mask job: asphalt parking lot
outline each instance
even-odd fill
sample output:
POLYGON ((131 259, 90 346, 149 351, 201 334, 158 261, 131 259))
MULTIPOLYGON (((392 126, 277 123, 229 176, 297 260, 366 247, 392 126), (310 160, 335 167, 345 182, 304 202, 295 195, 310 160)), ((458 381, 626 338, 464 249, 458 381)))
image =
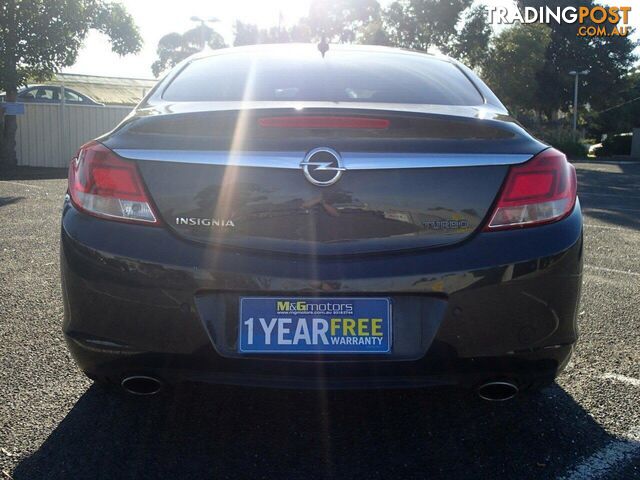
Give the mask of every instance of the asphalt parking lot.
POLYGON ((585 215, 585 279, 580 315, 581 339, 568 369, 559 377, 557 384, 537 393, 503 404, 484 403, 465 393, 444 391, 297 392, 224 387, 191 387, 178 390, 173 397, 146 399, 114 396, 95 386, 76 369, 67 352, 60 329, 63 309, 58 275, 58 241, 59 213, 66 185, 63 172, 15 171, 0 181, 0 479, 257 478, 403 478, 563 478, 572 480, 598 478, 640 478, 640 164, 578 163, 579 193, 585 215))

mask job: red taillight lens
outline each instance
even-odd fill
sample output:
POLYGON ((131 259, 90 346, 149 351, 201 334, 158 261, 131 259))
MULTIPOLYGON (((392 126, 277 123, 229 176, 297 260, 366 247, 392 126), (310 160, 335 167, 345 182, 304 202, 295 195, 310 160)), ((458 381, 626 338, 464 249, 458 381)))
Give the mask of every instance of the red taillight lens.
POLYGON ((532 226, 557 221, 570 213, 575 205, 577 185, 575 168, 566 159, 565 155, 554 149, 549 149, 542 152, 529 161, 522 165, 511 167, 494 211, 488 224, 484 229, 489 231, 532 226))
POLYGON ((306 128, 329 129, 387 129, 390 123, 387 119, 363 117, 323 116, 283 116, 279 117, 264 117, 257 120, 261 127, 272 128, 306 128))
POLYGON ((111 219, 149 224, 158 224, 157 217, 154 213, 136 166, 133 162, 122 159, 102 144, 94 141, 82 146, 75 157, 71 162, 69 170, 69 193, 73 202, 79 209, 94 215, 111 219))

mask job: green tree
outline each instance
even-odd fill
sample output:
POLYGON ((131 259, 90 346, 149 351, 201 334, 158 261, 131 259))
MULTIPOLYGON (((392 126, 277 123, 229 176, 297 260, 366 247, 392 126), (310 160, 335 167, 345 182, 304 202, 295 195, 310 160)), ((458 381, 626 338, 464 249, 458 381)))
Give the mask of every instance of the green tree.
POLYGON ((407 48, 426 51, 431 47, 442 47, 448 45, 456 35, 456 27, 461 18, 462 13, 472 4, 474 0, 396 0, 384 11, 383 16, 389 40, 392 45, 407 48))
MULTIPOLYGON (((580 88, 580 104, 588 103, 597 110, 603 109, 616 104, 621 92, 627 88, 625 77, 637 59, 633 53, 636 44, 628 37, 613 36, 609 37, 589 37, 577 36, 577 24, 557 24, 553 22, 548 25, 551 30, 551 41, 548 45, 538 78, 539 90, 538 103, 549 119, 557 109, 569 110, 573 100, 573 78, 567 73, 572 70, 590 70, 580 88)), ((576 6, 575 0, 520 0, 519 5, 537 7, 548 6, 553 8, 557 7, 576 6)), ((581 0, 579 5, 590 7, 596 4, 593 0, 581 0)))
POLYGON ((258 26, 254 24, 245 23, 237 20, 234 25, 234 46, 253 45, 260 43, 260 32, 258 26))
POLYGON ((515 113, 534 110, 538 112, 538 100, 541 96, 537 76, 544 62, 546 51, 551 39, 551 30, 544 24, 517 24, 504 30, 493 40, 488 59, 483 70, 485 80, 488 84, 511 111, 515 113))
POLYGON ((371 22, 380 22, 381 8, 377 0, 312 0, 308 17, 300 22, 308 26, 314 40, 320 40, 323 36, 329 41, 344 43, 358 42, 362 32, 371 22))
POLYGON ((244 23, 240 21, 236 21, 234 28, 234 46, 238 46, 260 44, 271 43, 310 42, 312 35, 310 30, 306 24, 302 23, 289 27, 281 27, 259 28, 254 24, 244 23))
POLYGON ((591 111, 586 114, 586 123, 589 134, 594 138, 598 139, 604 134, 612 134, 629 132, 636 128, 640 127, 640 70, 636 70, 623 78, 627 88, 621 92, 618 96, 610 100, 613 104, 599 111, 591 111))
POLYGON ((384 23, 381 19, 379 20, 373 21, 362 27, 359 33, 359 43, 369 45, 393 46, 387 30, 385 27, 384 23))
POLYGON ((481 70, 486 61, 489 49, 489 45, 492 34, 492 29, 487 19, 486 7, 482 5, 476 5, 467 10, 464 16, 463 24, 457 35, 453 37, 448 45, 443 46, 444 53, 459 60, 468 66, 477 70, 481 70))
MULTIPOLYGON (((138 52, 141 47, 142 41, 133 20, 122 5, 102 0, 1 0, 0 5, 0 90, 5 90, 7 102, 16 101, 17 89, 29 80, 44 80, 60 69, 73 64, 85 38, 92 28, 107 35, 111 41, 113 51, 121 55, 138 52)), ((15 164, 15 137, 17 125, 15 116, 5 116, 4 127, 2 133, 2 158, 4 163, 11 165, 15 164)))
POLYGON ((167 34, 160 39, 156 50, 158 58, 151 66, 153 75, 157 77, 164 71, 174 66, 188 57, 202 50, 203 38, 207 47, 211 49, 218 49, 226 47, 223 37, 213 29, 203 24, 181 34, 175 32, 167 34))

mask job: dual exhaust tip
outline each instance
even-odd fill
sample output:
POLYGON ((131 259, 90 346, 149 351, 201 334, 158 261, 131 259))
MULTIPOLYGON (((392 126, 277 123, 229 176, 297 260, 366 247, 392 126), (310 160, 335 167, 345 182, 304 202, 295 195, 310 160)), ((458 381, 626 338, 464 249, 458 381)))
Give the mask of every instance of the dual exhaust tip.
POLYGON ((157 378, 149 376, 139 375, 126 377, 121 381, 121 386, 125 392, 133 395, 144 396, 150 396, 158 394, 163 388, 163 382, 157 378))
MULTIPOLYGON (((517 385, 509 381, 491 381, 481 384, 477 389, 477 393, 480 398, 487 401, 496 402, 507 401, 514 398, 519 392, 517 385)), ((121 383, 123 390, 132 395, 145 396, 150 396, 158 394, 163 388, 163 382, 155 377, 140 375, 130 376, 124 378, 121 383)))
POLYGON ((477 394, 481 399, 492 402, 499 402, 511 400, 519 393, 519 389, 515 383, 506 380, 502 381, 492 381, 481 384, 477 389, 477 394))

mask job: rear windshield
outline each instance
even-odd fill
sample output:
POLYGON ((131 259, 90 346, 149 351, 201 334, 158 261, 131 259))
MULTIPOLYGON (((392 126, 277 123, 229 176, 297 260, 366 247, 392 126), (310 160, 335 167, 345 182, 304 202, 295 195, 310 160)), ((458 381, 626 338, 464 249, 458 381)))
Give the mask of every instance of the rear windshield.
POLYGON ((359 102, 452 105, 481 105, 484 99, 467 77, 451 62, 420 55, 368 52, 329 51, 323 60, 318 52, 288 56, 283 52, 255 55, 248 52, 216 55, 196 60, 187 65, 169 85, 162 95, 163 99, 171 101, 302 101, 359 102))

